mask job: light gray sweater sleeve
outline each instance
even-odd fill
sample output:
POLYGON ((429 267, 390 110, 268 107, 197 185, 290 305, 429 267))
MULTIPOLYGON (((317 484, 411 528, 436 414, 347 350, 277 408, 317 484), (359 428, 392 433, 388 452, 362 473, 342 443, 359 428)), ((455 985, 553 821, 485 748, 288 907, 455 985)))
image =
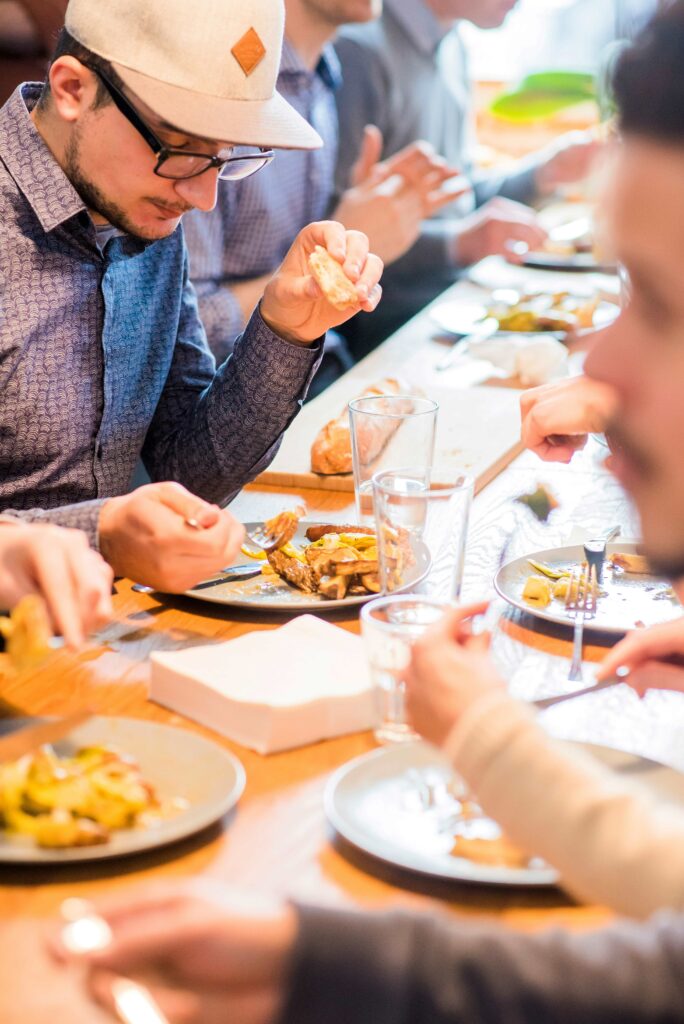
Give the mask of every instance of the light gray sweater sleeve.
POLYGON ((557 931, 525 936, 488 923, 476 925, 426 915, 346 913, 299 907, 300 926, 285 1003, 277 1024, 426 1024, 674 1024, 681 1021, 684 1004, 684 916, 661 916, 644 925, 625 923, 589 934, 557 931))

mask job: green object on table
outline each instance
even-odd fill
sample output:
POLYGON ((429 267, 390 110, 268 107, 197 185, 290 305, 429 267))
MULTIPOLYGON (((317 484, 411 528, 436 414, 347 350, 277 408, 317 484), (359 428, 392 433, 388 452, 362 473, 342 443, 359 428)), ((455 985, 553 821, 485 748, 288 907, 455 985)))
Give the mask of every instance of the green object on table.
POLYGON ((504 92, 495 98, 490 105, 490 111, 500 118, 516 122, 530 122, 546 118, 565 108, 585 102, 598 100, 598 92, 595 78, 591 74, 569 71, 550 71, 531 74, 525 77, 516 88, 504 92))

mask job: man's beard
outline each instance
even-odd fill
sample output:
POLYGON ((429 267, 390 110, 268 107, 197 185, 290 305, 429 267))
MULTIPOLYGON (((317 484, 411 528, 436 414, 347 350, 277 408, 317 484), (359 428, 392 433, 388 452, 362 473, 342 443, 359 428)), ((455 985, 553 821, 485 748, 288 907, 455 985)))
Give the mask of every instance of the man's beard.
POLYGON ((71 183, 87 207, 105 218, 110 225, 130 235, 143 241, 157 240, 157 235, 144 236, 141 232, 140 227, 132 222, 124 210, 113 201, 107 198, 97 185, 87 179, 82 172, 79 159, 80 151, 79 143, 80 138, 77 130, 69 140, 65 153, 65 171, 71 183))
MULTIPOLYGON (((648 487, 657 487, 661 475, 650 456, 640 445, 633 441, 628 432, 617 422, 613 422, 605 432, 612 451, 623 451, 648 487)), ((684 577, 684 544, 680 550, 654 552, 646 539, 644 546, 646 556, 653 574, 663 576, 673 581, 684 577)))

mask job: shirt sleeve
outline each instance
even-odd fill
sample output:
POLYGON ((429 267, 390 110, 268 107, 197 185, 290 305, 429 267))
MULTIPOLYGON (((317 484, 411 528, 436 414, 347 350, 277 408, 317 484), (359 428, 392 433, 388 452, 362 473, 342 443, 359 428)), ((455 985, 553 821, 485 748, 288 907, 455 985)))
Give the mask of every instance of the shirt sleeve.
POLYGON ((631 922, 588 934, 555 931, 532 936, 514 933, 489 923, 478 924, 425 915, 352 913, 299 907, 299 925, 286 998, 277 1024, 346 1024, 351 1018, 358 1024, 517 1024, 532 1022, 554 1024, 671 1024, 680 1019, 684 996, 684 917, 662 916, 643 926, 631 922))
POLYGON ((48 509, 33 509, 23 510, 3 509, 2 513, 24 523, 49 523, 63 527, 81 530, 85 532, 92 547, 98 550, 98 527, 100 511, 106 499, 98 499, 80 503, 48 509))
POLYGON ((584 900, 604 903, 625 914, 643 918, 663 907, 684 908, 684 813, 663 801, 660 805, 616 772, 609 771, 587 755, 546 735, 528 710, 502 690, 480 697, 466 707, 445 744, 445 753, 472 790, 487 813, 497 821, 511 840, 528 852, 540 855, 559 870, 564 887, 584 900))
POLYGON ((291 344, 269 330, 257 308, 231 356, 216 370, 199 317, 194 289, 187 278, 187 258, 185 282, 178 336, 169 375, 143 447, 142 459, 152 480, 174 479, 206 500, 224 504, 269 464, 278 449, 283 433, 299 411, 323 352, 323 339, 310 346, 291 344))

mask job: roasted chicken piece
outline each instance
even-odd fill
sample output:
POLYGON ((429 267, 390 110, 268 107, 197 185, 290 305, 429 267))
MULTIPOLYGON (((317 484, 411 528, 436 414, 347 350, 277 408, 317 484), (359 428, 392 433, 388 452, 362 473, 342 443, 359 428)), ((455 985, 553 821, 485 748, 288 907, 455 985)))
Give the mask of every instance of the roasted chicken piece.
POLYGON ((299 559, 291 556, 280 550, 268 552, 268 561, 276 573, 297 588, 307 593, 315 593, 318 589, 318 578, 313 568, 299 559))
POLYGON ((319 593, 326 598, 332 600, 341 600, 346 596, 349 590, 349 584, 352 577, 340 575, 334 576, 324 576, 319 580, 318 587, 319 593))

